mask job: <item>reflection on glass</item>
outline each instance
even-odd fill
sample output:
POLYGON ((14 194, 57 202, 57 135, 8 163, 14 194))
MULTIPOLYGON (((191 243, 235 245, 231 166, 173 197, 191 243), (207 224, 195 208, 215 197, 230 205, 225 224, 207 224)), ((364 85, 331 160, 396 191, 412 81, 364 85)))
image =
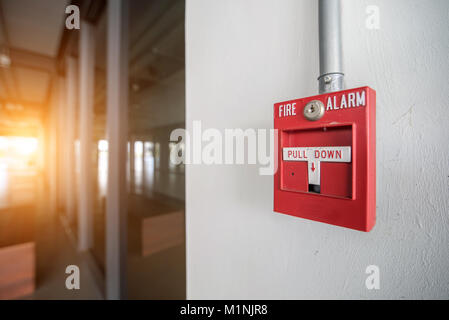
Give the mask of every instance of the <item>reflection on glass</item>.
POLYGON ((174 1, 158 0, 153 1, 135 0, 130 3, 129 54, 129 141, 135 141, 129 159, 130 182, 128 208, 128 220, 129 249, 128 260, 128 292, 130 298, 165 299, 173 298, 180 299, 185 298, 185 249, 184 220, 185 178, 183 169, 179 166, 170 163, 170 151, 175 147, 170 142, 170 134, 173 129, 185 127, 185 96, 184 27, 185 5, 184 1, 174 1))
POLYGON ((106 196, 107 189, 108 157, 108 142, 105 140, 100 140, 98 143, 98 183, 99 197, 100 199, 106 196))

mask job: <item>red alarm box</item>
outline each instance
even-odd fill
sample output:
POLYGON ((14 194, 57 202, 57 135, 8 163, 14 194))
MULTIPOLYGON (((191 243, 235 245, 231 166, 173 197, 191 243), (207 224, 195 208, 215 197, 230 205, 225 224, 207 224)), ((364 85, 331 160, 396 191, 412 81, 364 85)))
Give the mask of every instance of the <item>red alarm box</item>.
POLYGON ((278 130, 278 169, 274 176, 274 211, 285 214, 367 232, 371 230, 375 224, 376 200, 376 126, 375 118, 376 92, 368 87, 364 87, 278 103, 274 104, 274 128, 278 130))

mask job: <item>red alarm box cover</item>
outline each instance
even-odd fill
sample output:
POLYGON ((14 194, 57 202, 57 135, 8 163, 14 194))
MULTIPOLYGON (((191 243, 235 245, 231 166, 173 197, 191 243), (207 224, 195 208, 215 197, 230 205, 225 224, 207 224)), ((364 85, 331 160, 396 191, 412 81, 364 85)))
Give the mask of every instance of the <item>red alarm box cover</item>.
POLYGON ((367 232, 371 230, 375 224, 376 200, 376 130, 375 116, 376 92, 367 86, 359 88, 278 103, 274 104, 274 128, 278 130, 278 169, 274 176, 274 211, 294 216, 367 232), (304 113, 306 106, 317 102, 324 112, 319 119, 309 120, 304 113))

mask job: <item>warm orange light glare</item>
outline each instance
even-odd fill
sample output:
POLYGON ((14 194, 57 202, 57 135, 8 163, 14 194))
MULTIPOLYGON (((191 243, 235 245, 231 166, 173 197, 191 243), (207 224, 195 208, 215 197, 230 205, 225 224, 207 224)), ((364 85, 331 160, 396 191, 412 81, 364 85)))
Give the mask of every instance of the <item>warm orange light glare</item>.
POLYGON ((13 152, 20 155, 27 156, 31 155, 37 151, 38 145, 38 139, 29 137, 0 137, 0 151, 13 152))

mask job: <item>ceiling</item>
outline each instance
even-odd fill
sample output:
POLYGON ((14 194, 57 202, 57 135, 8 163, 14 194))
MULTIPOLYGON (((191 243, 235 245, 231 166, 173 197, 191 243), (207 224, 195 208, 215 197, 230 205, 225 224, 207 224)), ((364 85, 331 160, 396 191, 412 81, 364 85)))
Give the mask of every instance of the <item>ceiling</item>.
POLYGON ((52 75, 55 71, 55 62, 66 17, 65 10, 69 0, 0 0, 0 52, 10 57, 10 66, 0 66, 0 126, 11 122, 11 118, 17 118, 18 114, 22 119, 27 116, 36 116, 48 102, 52 75))
MULTIPOLYGON (((0 67, 0 126, 11 125, 11 119, 19 118, 22 122, 26 115, 37 118, 49 103, 51 83, 56 71, 56 62, 63 34, 66 14, 65 9, 70 0, 0 0, 0 54, 5 51, 11 58, 10 67, 0 67)), ((173 105, 160 110, 160 104, 150 103, 147 97, 150 89, 154 94, 162 94, 169 98, 174 92, 158 88, 162 87, 183 88, 184 82, 184 25, 185 3, 179 0, 131 0, 130 5, 129 45, 131 118, 136 118, 136 123, 141 131, 150 125, 162 124, 161 112, 169 113, 166 108, 172 108, 174 113, 184 115, 184 104, 181 100, 173 105)), ((106 56, 106 19, 104 10, 96 21, 95 62, 95 109, 100 118, 105 116, 106 94, 105 68, 106 56)), ((68 50, 72 55, 77 56, 77 43, 78 33, 70 33, 68 50)))
MULTIPOLYGON (((130 87, 129 126, 131 133, 139 132, 146 132, 154 128, 183 122, 185 115, 185 77, 184 72, 185 58, 185 44, 184 40, 185 32, 185 2, 180 0, 131 0, 129 4, 129 54, 129 83, 130 87)), ((106 89, 105 77, 106 49, 106 20, 104 14, 98 21, 96 27, 96 54, 95 99, 96 127, 99 135, 105 135, 106 89)))
POLYGON ((185 5, 184 1, 174 0, 163 0, 144 1, 140 0, 131 2, 130 15, 129 57, 130 63, 130 73, 131 77, 155 82, 159 82, 179 70, 184 68, 184 27, 185 5))
POLYGON ((25 50, 53 57, 56 56, 59 46, 59 41, 62 33, 66 15, 64 10, 68 4, 68 0, 0 0, 0 3, 3 9, 3 16, 7 32, 9 43, 11 47, 25 50))

